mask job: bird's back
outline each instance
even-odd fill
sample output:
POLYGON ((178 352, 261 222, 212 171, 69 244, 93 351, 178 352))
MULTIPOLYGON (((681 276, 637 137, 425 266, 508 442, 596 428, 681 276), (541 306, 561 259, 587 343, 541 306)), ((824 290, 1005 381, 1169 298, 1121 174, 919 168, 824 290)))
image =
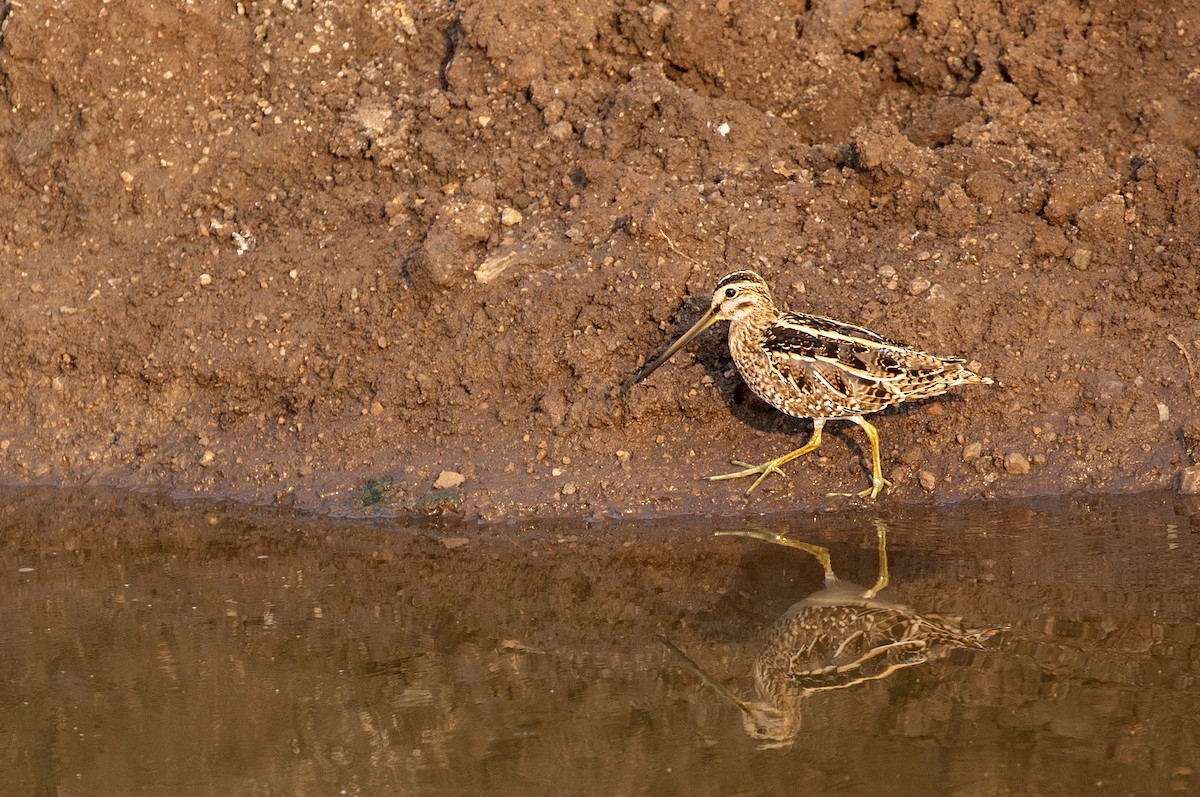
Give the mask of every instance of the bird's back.
POLYGON ((806 599, 792 607, 772 628, 763 651, 755 662, 755 682, 764 699, 784 700, 807 693, 847 687, 866 681, 885 677, 897 670, 943 656, 956 647, 981 648, 997 629, 967 629, 958 618, 935 614, 920 614, 906 607, 877 599, 852 603, 813 602, 806 599))
POLYGON ((821 316, 786 311, 755 323, 732 324, 730 331, 730 349, 741 374, 753 391, 769 403, 792 416, 828 419, 873 413, 904 401, 936 396, 960 384, 986 384, 992 381, 967 369, 962 359, 929 354, 865 328, 821 316))

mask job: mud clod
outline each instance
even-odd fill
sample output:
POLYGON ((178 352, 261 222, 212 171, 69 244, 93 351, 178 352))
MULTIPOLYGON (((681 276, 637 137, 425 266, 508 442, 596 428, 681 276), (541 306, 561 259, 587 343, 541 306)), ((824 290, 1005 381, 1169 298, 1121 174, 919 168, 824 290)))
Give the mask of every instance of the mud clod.
POLYGON ((1006 471, 1011 474, 1016 475, 1025 475, 1029 473, 1031 469, 1031 464, 1028 458, 1024 454, 1016 452, 1005 455, 1003 464, 1006 471))

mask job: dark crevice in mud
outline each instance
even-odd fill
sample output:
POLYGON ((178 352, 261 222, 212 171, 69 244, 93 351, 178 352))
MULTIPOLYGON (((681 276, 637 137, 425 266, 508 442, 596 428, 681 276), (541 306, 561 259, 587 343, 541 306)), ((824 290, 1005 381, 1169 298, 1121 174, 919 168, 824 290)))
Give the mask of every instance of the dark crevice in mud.
POLYGON ((5 41, 7 33, 7 29, 13 7, 11 0, 6 0, 0 7, 0 50, 5 49, 5 41))
POLYGON ((673 83, 677 84, 681 84, 683 78, 692 73, 691 69, 669 60, 665 60, 661 64, 664 76, 673 83))
POLYGON ((853 141, 841 148, 837 162, 838 166, 852 169, 854 172, 862 173, 866 171, 862 164, 861 157, 857 142, 853 141))
POLYGON ((1001 58, 996 63, 999 76, 1005 83, 1014 84, 1015 82, 1003 58, 1001 58))
POLYGON ((465 33, 462 23, 462 15, 457 13, 443 31, 443 37, 445 48, 445 53, 439 65, 438 72, 439 82, 443 91, 450 91, 450 86, 448 76, 448 72, 459 52, 462 39, 465 33))
POLYGON ((965 65, 970 69, 970 75, 959 80, 956 96, 963 97, 971 96, 975 87, 978 83, 984 73, 984 66, 977 54, 972 53, 967 56, 965 65))
POLYGON ((1138 174, 1141 168, 1148 163, 1147 159, 1135 154, 1129 158, 1129 175, 1128 179, 1136 182, 1141 179, 1138 174))

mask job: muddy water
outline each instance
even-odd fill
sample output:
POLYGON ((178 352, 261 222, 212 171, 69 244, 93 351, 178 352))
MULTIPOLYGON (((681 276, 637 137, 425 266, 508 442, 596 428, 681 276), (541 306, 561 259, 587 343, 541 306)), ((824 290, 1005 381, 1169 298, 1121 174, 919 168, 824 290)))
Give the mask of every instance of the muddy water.
POLYGON ((813 696, 803 703, 800 733, 789 746, 761 749, 743 730, 739 711, 706 687, 654 638, 663 632, 728 688, 750 697, 752 662, 765 629, 793 602, 821 586, 821 570, 804 552, 711 532, 753 524, 827 546, 839 576, 869 583, 876 575, 874 514, 709 521, 454 529, 405 527, 393 521, 340 523, 223 505, 183 505, 126 493, 0 491, 0 789, 7 793, 84 795, 371 794, 1127 794, 1196 793, 1200 760, 1200 514, 1171 495, 884 515, 889 531, 892 592, 920 610, 961 615, 969 624, 1010 627, 983 651, 961 651, 881 680, 813 696))

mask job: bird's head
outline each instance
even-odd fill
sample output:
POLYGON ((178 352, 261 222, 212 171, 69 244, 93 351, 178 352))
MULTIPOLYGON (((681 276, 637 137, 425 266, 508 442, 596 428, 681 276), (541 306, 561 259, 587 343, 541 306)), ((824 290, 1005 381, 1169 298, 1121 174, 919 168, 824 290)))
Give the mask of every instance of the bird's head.
POLYGON ((711 318, 710 324, 723 320, 736 322, 756 313, 773 308, 774 304, 769 288, 763 278, 755 272, 747 270, 740 270, 725 276, 716 284, 710 309, 705 318, 711 318))
POLYGON ((756 314, 775 312, 770 290, 762 277, 753 271, 741 270, 725 276, 717 284, 710 307, 698 321, 655 359, 648 363, 636 374, 625 383, 626 387, 641 381, 707 328, 720 321, 729 321, 736 325, 756 314))
POLYGON ((799 731, 800 723, 800 712, 798 706, 776 706, 764 702, 754 701, 740 705, 744 728, 747 734, 762 748, 774 748, 787 746, 793 743, 799 731))

